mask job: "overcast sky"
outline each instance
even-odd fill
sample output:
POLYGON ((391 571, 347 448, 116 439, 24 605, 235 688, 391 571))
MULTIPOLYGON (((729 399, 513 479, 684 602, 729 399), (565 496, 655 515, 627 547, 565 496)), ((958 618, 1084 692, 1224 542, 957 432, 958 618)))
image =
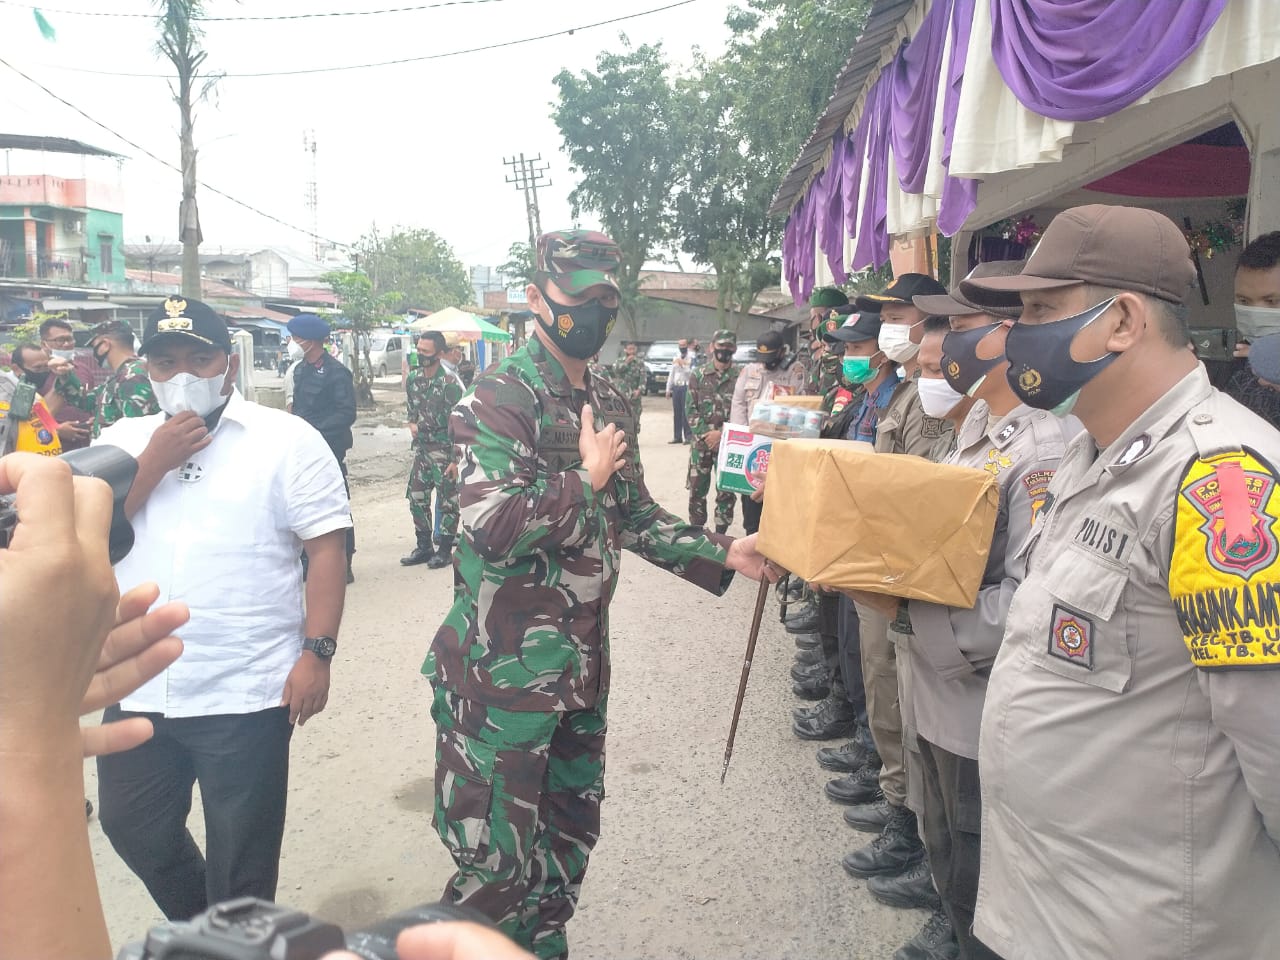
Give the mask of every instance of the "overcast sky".
MULTIPOLYGON (((673 60, 686 64, 695 45, 715 55, 726 43, 729 0, 700 0, 614 24, 498 49, 402 65, 295 76, 249 78, 233 74, 336 66, 430 55, 522 39, 652 10, 675 0, 486 0, 412 12, 331 18, 205 24, 209 69, 226 71, 212 102, 201 107, 196 124, 200 179, 299 227, 312 223, 303 199, 311 165, 303 146, 304 131, 313 130, 318 147, 319 234, 349 243, 376 221, 379 227, 429 227, 444 237, 465 264, 503 263, 510 243, 528 237, 523 198, 505 179, 504 157, 542 154, 552 186, 539 192, 544 230, 571 223, 567 195, 574 182, 549 113, 556 91, 551 79, 560 69, 591 69, 600 50, 618 49, 621 30, 636 44, 661 41, 673 60)), ((150 0, 52 0, 41 9, 57 32, 56 43, 42 40, 29 5, 0 0, 0 56, 91 116, 176 165, 178 161, 177 112, 164 78, 108 76, 71 69, 162 75, 168 63, 154 55, 155 22, 148 18, 74 15, 70 10, 149 14, 150 0)), ((70 137, 124 153, 125 233, 128 240, 176 240, 180 178, 0 65, 0 132, 70 137)), ((308 251, 310 239, 201 190, 203 249, 281 245, 308 251)), ((413 6, 414 0, 209 0, 211 16, 260 16, 413 6)))

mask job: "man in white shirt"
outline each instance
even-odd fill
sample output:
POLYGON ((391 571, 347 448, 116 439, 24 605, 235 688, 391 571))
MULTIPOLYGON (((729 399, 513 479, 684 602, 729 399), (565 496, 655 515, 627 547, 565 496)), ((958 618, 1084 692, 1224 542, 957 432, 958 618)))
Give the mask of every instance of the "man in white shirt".
POLYGON ((688 341, 682 338, 678 343, 679 354, 673 358, 665 392, 673 401, 673 429, 674 437, 670 444, 689 444, 692 438, 689 429, 685 408, 688 384, 692 373, 692 361, 689 355, 688 341))
POLYGON ((95 442, 118 446, 138 459, 139 472, 125 505, 137 535, 134 549, 115 569, 124 590, 150 579, 159 582, 162 601, 185 601, 191 612, 183 656, 165 672, 105 712, 105 723, 140 715, 151 719, 156 735, 136 751, 99 758, 99 820, 118 854, 142 880, 168 919, 187 919, 213 903, 242 895, 274 900, 286 804, 291 729, 324 709, 345 592, 345 532, 351 522, 340 470, 321 435, 302 419, 246 401, 234 388, 239 363, 223 320, 203 303, 171 297, 149 321, 141 348, 162 414, 118 421, 95 442), (200 783, 206 826, 206 854, 201 853, 186 826, 195 781, 200 783), (299 553, 304 548, 311 562, 305 597, 299 553))

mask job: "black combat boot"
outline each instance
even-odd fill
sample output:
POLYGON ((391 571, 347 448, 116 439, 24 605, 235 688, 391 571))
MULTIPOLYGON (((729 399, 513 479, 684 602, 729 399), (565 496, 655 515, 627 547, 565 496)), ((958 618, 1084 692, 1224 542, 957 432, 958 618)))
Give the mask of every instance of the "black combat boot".
POLYGON ((830 677, 824 672, 820 672, 813 677, 793 683, 792 689, 795 696, 800 699, 812 701, 820 701, 826 699, 831 694, 830 677))
POLYGON ((824 659, 808 665, 795 664, 791 669, 790 673, 793 680, 801 683, 815 680, 830 681, 830 671, 824 659))
POLYGON ((875 876, 889 876, 901 874, 924 858, 925 853, 918 832, 915 814, 904 806, 894 806, 882 833, 867 845, 845 856, 841 863, 846 872, 855 877, 866 879, 875 876))
POLYGON ((431 560, 434 555, 431 532, 424 533, 420 532, 417 535, 417 544, 412 552, 399 560, 402 566, 411 566, 426 563, 431 560))
POLYGON ((881 794, 878 798, 868 803, 852 806, 844 812, 843 818, 847 825, 862 832, 880 834, 892 815, 893 807, 881 794))
POLYGON ((941 907, 941 901, 935 889, 929 862, 927 858, 914 865, 898 876, 878 876, 868 879, 867 888, 878 901, 889 906, 906 909, 924 908, 933 910, 941 907))
POLYGON ((818 628, 819 616, 816 605, 809 603, 803 603, 795 607, 794 616, 789 609, 788 615, 783 622, 785 630, 792 634, 804 634, 813 632, 818 628))
POLYGON ((856 724, 856 714, 853 707, 842 694, 839 698, 833 695, 822 701, 812 710, 797 711, 793 726, 793 733, 801 739, 814 740, 824 740, 841 738, 851 734, 856 724))
POLYGON ((452 556, 453 542, 452 538, 442 537, 439 543, 438 548, 434 556, 430 558, 427 564, 429 569, 438 569, 450 565, 452 561, 452 556))
POLYGON ((819 634, 815 633, 803 633, 794 635, 794 643, 798 650, 812 650, 821 648, 821 638, 819 634))
POLYGON ((958 960, 961 953, 949 917, 938 907, 917 934, 894 954, 892 960, 958 960))
POLYGON ((825 656, 820 647, 807 647, 798 649, 794 657, 794 661, 797 666, 808 667, 818 663, 825 663, 825 656))
POLYGON ((847 773, 852 773, 866 765, 872 765, 876 770, 882 766, 882 762, 874 746, 868 746, 864 739, 857 738, 838 747, 823 747, 817 753, 817 763, 825 769, 847 773))
POLYGON ((837 803, 852 805, 871 803, 880 795, 879 780, 879 769, 864 765, 854 772, 828 782, 823 789, 827 797, 837 803))

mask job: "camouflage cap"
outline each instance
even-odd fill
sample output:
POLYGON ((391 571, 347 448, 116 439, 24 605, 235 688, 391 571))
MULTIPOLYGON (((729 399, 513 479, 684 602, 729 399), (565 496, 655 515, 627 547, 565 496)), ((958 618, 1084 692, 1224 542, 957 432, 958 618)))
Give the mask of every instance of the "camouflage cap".
POLYGON ((620 264, 620 250, 616 243, 602 232, 576 229, 565 229, 544 233, 537 239, 534 281, 540 284, 550 279, 564 292, 575 296, 594 286, 602 284, 617 289, 616 273, 620 264))
POLYGON ((736 347, 737 343, 737 339, 736 335, 732 330, 726 329, 718 329, 713 335, 711 341, 712 345, 725 344, 730 344, 736 347))

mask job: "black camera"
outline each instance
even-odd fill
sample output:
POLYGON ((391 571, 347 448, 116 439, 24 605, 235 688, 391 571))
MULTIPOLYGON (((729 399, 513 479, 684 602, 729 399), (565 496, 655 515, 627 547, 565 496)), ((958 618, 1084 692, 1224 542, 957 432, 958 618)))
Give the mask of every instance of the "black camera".
POLYGON ((398 960, 394 942, 402 930, 419 924, 447 921, 468 921, 492 926, 486 918, 468 909, 443 903, 428 903, 394 915, 366 929, 345 935, 337 925, 315 919, 299 910, 246 896, 219 904, 189 921, 166 923, 151 929, 145 940, 129 944, 120 951, 116 960, 318 960, 330 951, 346 949, 367 960, 398 960))
MULTIPOLYGON (((113 499, 113 508, 109 539, 109 560, 114 565, 127 556, 134 543, 134 531, 125 514, 124 504, 137 473, 137 461, 118 447, 102 445, 67 452, 59 458, 68 463, 74 474, 102 479, 111 487, 113 499)), ((2 495, 0 499, 0 548, 8 546, 9 538, 18 520, 13 495, 2 495)))

